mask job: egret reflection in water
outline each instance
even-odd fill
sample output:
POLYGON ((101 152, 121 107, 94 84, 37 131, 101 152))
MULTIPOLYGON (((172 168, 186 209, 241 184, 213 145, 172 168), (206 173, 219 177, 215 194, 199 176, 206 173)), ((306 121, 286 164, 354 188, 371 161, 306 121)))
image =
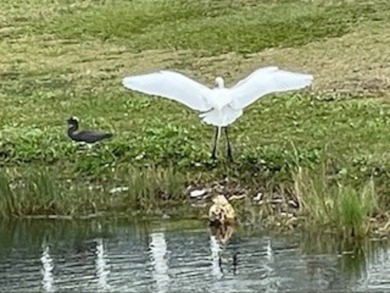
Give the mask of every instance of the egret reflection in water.
POLYGON ((215 236, 211 235, 210 236, 210 241, 211 259, 212 275, 217 279, 221 278, 223 276, 222 261, 221 256, 220 254, 222 250, 215 236))
MULTIPOLYGON (((212 262, 213 274, 217 279, 222 277, 224 273, 223 265, 226 261, 229 265, 231 260, 233 274, 237 273, 238 256, 238 252, 236 248, 231 248, 233 249, 232 253, 225 253, 229 245, 235 230, 234 225, 221 225, 215 226, 211 225, 210 228, 210 246, 212 262)), ((234 244, 229 246, 234 247, 234 244)))
POLYGON ((168 273, 168 266, 166 258, 167 248, 167 244, 165 238, 164 232, 155 232, 150 234, 151 242, 149 248, 151 252, 152 261, 153 269, 152 274, 153 278, 156 283, 157 287, 157 292, 167 292, 168 287, 170 280, 168 273))
POLYGON ((53 273, 52 273, 54 265, 53 266, 53 261, 49 253, 49 246, 47 245, 42 245, 43 249, 42 255, 40 259, 42 264, 42 270, 41 268, 42 276, 42 287, 45 292, 53 292, 54 287, 53 289, 54 282, 53 273))
POLYGON ((98 238, 96 244, 96 260, 95 258, 96 273, 98 280, 98 284, 99 288, 103 290, 107 290, 110 288, 107 281, 107 278, 110 272, 109 267, 107 263, 105 250, 104 247, 104 243, 102 238, 98 238))

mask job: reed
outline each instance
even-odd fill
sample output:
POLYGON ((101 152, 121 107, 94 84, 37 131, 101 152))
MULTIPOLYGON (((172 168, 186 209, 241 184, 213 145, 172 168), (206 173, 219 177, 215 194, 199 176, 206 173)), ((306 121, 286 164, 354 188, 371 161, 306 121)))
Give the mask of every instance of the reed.
POLYGON ((330 180, 323 168, 317 173, 310 170, 299 168, 294 175, 294 191, 301 206, 300 215, 304 216, 305 225, 309 227, 320 227, 325 228, 330 227, 346 236, 364 236, 371 231, 370 226, 371 220, 376 214, 380 212, 378 198, 373 180, 370 180, 361 186, 356 187, 339 180, 330 180))

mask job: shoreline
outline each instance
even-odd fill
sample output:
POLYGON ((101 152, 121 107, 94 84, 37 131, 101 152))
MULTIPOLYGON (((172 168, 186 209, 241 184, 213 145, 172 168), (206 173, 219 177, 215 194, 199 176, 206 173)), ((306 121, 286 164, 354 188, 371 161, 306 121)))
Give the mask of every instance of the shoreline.
POLYGON ((208 210, 212 204, 211 200, 215 195, 223 194, 236 209, 238 224, 243 227, 253 227, 278 231, 282 233, 301 230, 308 231, 319 229, 335 232, 343 237, 364 237, 368 235, 386 235, 390 228, 390 218, 381 202, 374 181, 370 180, 359 186, 353 186, 349 183, 336 180, 324 171, 314 175, 314 169, 298 167, 288 175, 281 176, 282 180, 275 174, 266 181, 270 185, 259 184, 251 185, 237 177, 230 177, 220 171, 209 176, 208 180, 196 178, 190 173, 184 174, 182 169, 155 167, 142 168, 136 167, 123 172, 104 177, 104 181, 91 181, 91 177, 62 180, 52 175, 57 174, 48 168, 28 170, 17 180, 3 171, 0 175, 0 189, 3 195, 0 201, 0 219, 20 218, 58 220, 69 220, 116 219, 136 217, 144 219, 195 219, 207 221, 208 210), (223 178, 216 181, 216 177, 223 178))

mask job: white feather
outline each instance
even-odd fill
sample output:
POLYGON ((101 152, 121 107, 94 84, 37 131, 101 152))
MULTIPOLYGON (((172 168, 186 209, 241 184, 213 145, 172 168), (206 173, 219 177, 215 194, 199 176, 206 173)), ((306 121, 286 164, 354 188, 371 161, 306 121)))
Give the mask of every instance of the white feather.
POLYGON ((211 94, 211 89, 179 73, 168 71, 159 71, 154 73, 142 75, 125 77, 123 80, 123 84, 126 88, 137 91, 142 92, 146 94, 160 96, 179 102, 194 110, 205 112, 204 111, 211 110, 212 106, 208 102, 208 98, 211 94))
POLYGON ((215 109, 210 111, 206 113, 202 113, 198 116, 203 119, 201 120, 204 122, 208 124, 216 126, 223 127, 227 126, 231 124, 241 116, 243 112, 241 109, 239 110, 234 109, 229 106, 225 106, 222 110, 217 110, 215 109))
POLYGON ((230 125, 241 116, 244 108, 248 106, 267 94, 300 89, 310 85, 314 79, 312 75, 297 73, 281 70, 277 67, 266 67, 257 70, 231 88, 224 88, 224 83, 222 78, 218 77, 216 80, 218 88, 211 89, 179 73, 168 71, 161 71, 149 74, 125 77, 123 80, 123 84, 126 88, 147 94, 159 96, 174 100, 183 104, 194 110, 205 112, 199 115, 205 123, 220 127, 224 127, 230 125))
POLYGON ((313 76, 307 74, 297 73, 281 70, 276 67, 266 67, 257 70, 231 88, 231 93, 234 97, 231 106, 236 109, 243 109, 267 94, 301 89, 310 85, 313 80, 313 76))

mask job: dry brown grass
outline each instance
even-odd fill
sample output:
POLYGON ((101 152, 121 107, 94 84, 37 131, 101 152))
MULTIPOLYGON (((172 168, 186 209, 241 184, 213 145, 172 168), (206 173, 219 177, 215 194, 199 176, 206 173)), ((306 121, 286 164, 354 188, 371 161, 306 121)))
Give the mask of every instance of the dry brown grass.
POLYGON ((219 56, 199 59, 193 64, 196 69, 211 76, 222 74, 233 80, 239 79, 258 67, 278 64, 278 66, 298 71, 303 70, 315 75, 315 90, 322 93, 332 92, 369 97, 373 96, 390 97, 390 57, 388 53, 390 41, 390 23, 381 26, 365 25, 358 26, 354 31, 339 38, 333 38, 311 43, 298 48, 272 48, 245 57, 235 53, 231 53, 219 56))
MULTIPOLYGON (((281 67, 310 72, 316 76, 315 89, 321 92, 337 91, 342 93, 389 96, 390 56, 388 52, 390 44, 390 24, 385 22, 364 23, 355 27, 352 32, 338 38, 332 38, 310 43, 299 48, 273 48, 244 56, 235 52, 211 57, 200 57, 190 50, 148 50, 138 54, 133 53, 123 45, 90 39, 82 42, 77 41, 61 40, 50 35, 35 35, 23 34, 16 38, 4 38, 0 43, 0 74, 11 73, 16 63, 22 71, 32 71, 46 69, 56 69, 72 71, 76 78, 82 76, 112 74, 113 71, 119 79, 125 74, 172 67, 178 67, 183 71, 199 77, 203 81, 212 82, 215 75, 223 75, 231 82, 247 74, 257 67, 276 64, 281 67), (179 66, 182 62, 189 66, 179 66)), ((60 7, 50 1, 32 1, 26 6, 16 6, 11 2, 6 2, 7 14, 4 9, 0 16, 6 23, 28 10, 28 19, 61 15, 61 10, 72 9, 70 10, 84 9, 93 5, 94 1, 83 1, 79 3, 60 7)), ((0 34, 13 35, 20 27, 20 25, 1 27, 0 34)), ((230 4, 234 7, 255 5, 255 1, 237 1, 230 4)), ((327 1, 319 0, 305 2, 328 4, 347 2, 361 2, 360 0, 340 1, 327 1)), ((267 1, 271 5, 277 1, 267 1)))
MULTIPOLYGON (((315 42, 296 48, 272 48, 244 56, 235 52, 209 57, 199 57, 189 50, 148 50, 141 53, 133 53, 124 46, 116 43, 106 43, 95 40, 90 40, 82 43, 56 39, 49 35, 45 36, 26 36, 16 39, 5 39, 0 42, 0 74, 11 73, 17 63, 19 70, 26 72, 44 70, 71 71, 74 78, 111 75, 114 71, 119 80, 124 74, 131 74, 165 68, 178 67, 182 71, 199 77, 206 82, 211 82, 216 75, 225 76, 230 83, 244 76, 259 66, 277 65, 284 68, 307 71, 315 75, 315 89, 319 92, 332 92, 370 97, 390 97, 390 57, 388 53, 390 41, 390 24, 365 23, 356 27, 354 31, 338 38, 332 38, 315 42), (183 62, 188 65, 184 70, 179 64, 183 62)), ((2 28, 3 31, 10 28, 2 28)))

